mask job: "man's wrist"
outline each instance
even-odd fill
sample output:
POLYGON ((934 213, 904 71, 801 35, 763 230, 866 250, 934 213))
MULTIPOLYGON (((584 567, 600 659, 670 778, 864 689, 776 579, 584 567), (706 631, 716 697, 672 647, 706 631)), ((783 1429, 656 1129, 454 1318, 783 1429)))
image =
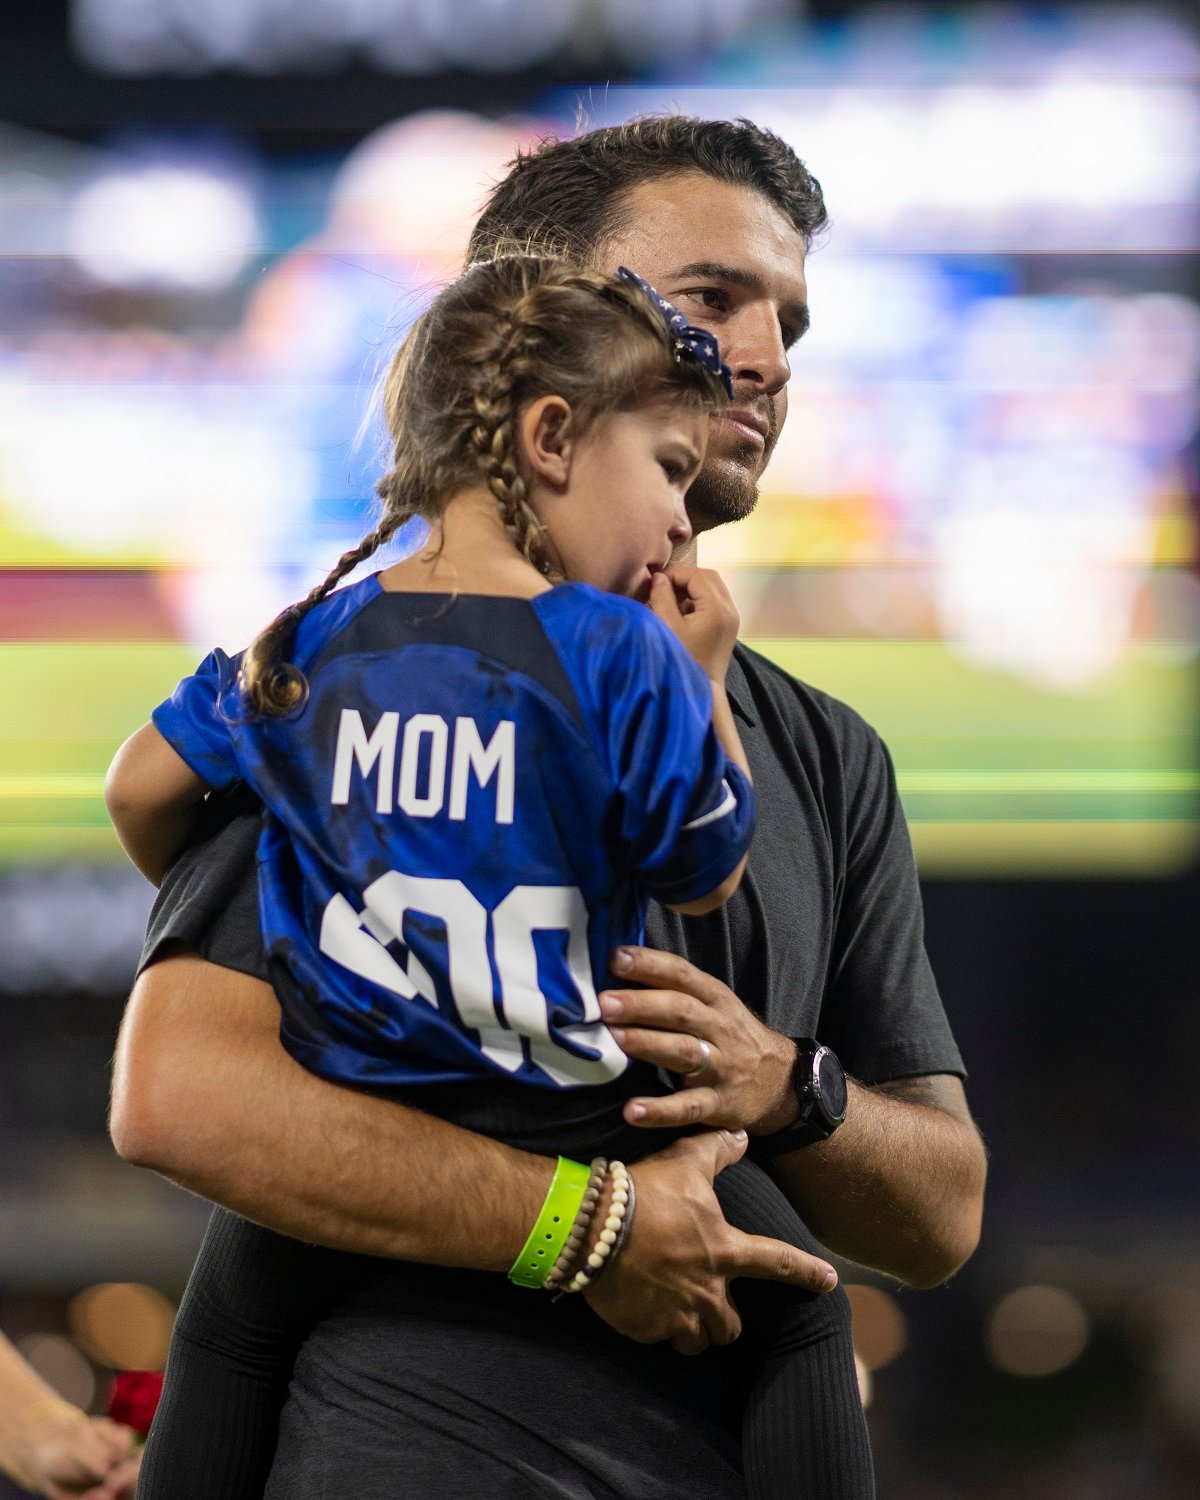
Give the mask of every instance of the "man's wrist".
POLYGON ((777 1034, 775 1046, 770 1058, 769 1069, 779 1080, 773 1106, 752 1124, 747 1127, 751 1135, 770 1135, 787 1128, 797 1120, 800 1110, 800 1100, 795 1084, 795 1066, 799 1050, 794 1040, 777 1034))
POLYGON ((849 1101, 848 1080, 840 1061, 829 1047, 812 1038, 797 1038, 794 1044, 793 1088, 798 1104, 795 1120, 772 1132, 755 1133, 755 1151, 771 1158, 827 1140, 845 1121, 849 1101))

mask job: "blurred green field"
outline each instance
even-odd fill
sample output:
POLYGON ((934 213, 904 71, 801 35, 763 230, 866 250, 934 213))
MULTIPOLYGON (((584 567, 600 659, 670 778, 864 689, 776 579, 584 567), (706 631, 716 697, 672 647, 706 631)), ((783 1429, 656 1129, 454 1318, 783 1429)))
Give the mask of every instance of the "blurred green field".
POLYGON ((769 639, 749 642, 794 675, 850 703, 876 727, 890 746, 921 869, 928 874, 1167 874, 1191 865, 1200 849, 1200 756, 1198 752, 1195 662, 1132 656, 1106 677, 1079 692, 1051 692, 969 664, 940 641, 769 639))
POLYGON ((72 858, 123 857, 109 824, 102 800, 103 775, 116 748, 195 664, 195 653, 176 641, 67 642, 6 642, 0 645, 0 690, 9 709, 0 728, 0 863, 49 862, 72 858))
MULTIPOLYGON (((883 735, 891 749, 922 870, 937 875, 1006 873, 1166 874, 1189 865, 1200 850, 1200 773, 1197 754, 1195 664, 1131 658, 1105 680, 1077 694, 1049 692, 970 666, 940 642, 776 639, 751 642, 795 675, 853 704, 883 735)), ((9 642, 0 644, 0 687, 10 708, 0 729, 0 862, 7 865, 121 856, 103 810, 103 773, 114 750, 193 665, 193 652, 176 642, 9 642)))

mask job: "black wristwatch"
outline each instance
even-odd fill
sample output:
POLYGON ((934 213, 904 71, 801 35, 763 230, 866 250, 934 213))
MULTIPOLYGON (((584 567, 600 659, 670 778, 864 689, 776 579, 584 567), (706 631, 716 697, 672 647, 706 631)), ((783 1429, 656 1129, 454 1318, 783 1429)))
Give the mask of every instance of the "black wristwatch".
POLYGON ((793 1070, 793 1082, 799 1102, 799 1114, 793 1123, 772 1134, 752 1137, 752 1149, 771 1158, 826 1139, 843 1123, 846 1114, 848 1094, 845 1072, 832 1050, 810 1038, 796 1039, 797 1055, 793 1070))

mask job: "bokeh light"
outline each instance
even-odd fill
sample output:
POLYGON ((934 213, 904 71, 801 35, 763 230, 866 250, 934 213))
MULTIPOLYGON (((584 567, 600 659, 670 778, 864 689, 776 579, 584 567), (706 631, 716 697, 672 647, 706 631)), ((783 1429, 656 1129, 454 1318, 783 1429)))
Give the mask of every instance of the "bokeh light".
POLYGON ((1135 1348, 1146 1362, 1150 1362, 1156 1349, 1164 1343, 1180 1337, 1194 1339, 1200 1344, 1200 1287, 1176 1282, 1160 1282, 1144 1289, 1126 1307, 1123 1320, 1126 1332, 1135 1348))
POLYGON ((1006 1373, 1026 1377, 1044 1377, 1063 1371, 1078 1358, 1087 1345, 1090 1334, 1089 1319, 1080 1302, 1067 1291, 1052 1286, 1030 1285, 1011 1292, 994 1307, 988 1320, 985 1337, 986 1347, 994 1363, 1006 1373))
MULTIPOLYGON (((704 560, 727 576, 747 640, 803 680, 853 703, 886 738, 925 874, 1173 874, 1200 849, 1200 787, 1193 696, 1200 623, 1192 510, 1200 310, 1185 279, 1164 273, 1200 236, 1197 47, 1180 26, 1145 7, 1065 14, 1051 26, 1023 8, 963 14, 944 27, 918 14, 867 13, 838 30, 749 24, 783 11, 770 0, 714 7, 679 0, 641 26, 632 48, 671 34, 678 47, 636 86, 540 93, 527 114, 436 106, 375 126, 338 155, 286 163, 238 144, 193 147, 148 133, 91 147, 29 132, 0 141, 0 251, 21 278, 40 266, 46 310, 28 340, 0 339, 0 544, 46 606, 101 569, 130 600, 154 595, 156 639, 97 641, 67 609, 42 608, 44 640, 0 641, 0 683, 13 697, 28 673, 44 685, 0 784, 0 857, 118 856, 97 794, 104 750, 136 728, 131 664, 155 662, 156 699, 214 643, 236 651, 281 607, 304 594, 369 526, 385 445, 375 392, 393 350, 440 283, 454 275, 487 187, 534 137, 619 121, 652 109, 754 119, 778 131, 819 173, 834 221, 807 261, 814 327, 794 352, 789 413, 754 516, 705 538, 704 560), (57 716, 61 679, 98 684, 94 733, 74 736, 57 716), (27 202, 38 209, 37 255, 30 255, 27 202), (693 34, 701 51, 681 62, 679 40, 693 34), (726 57, 719 40, 736 25, 741 41, 726 57)), ((271 67, 271 57, 342 59, 395 45, 398 65, 418 72, 453 47, 482 47, 497 68, 528 29, 555 48, 542 0, 450 6, 389 0, 339 7, 265 0, 151 6, 84 0, 74 8, 76 42, 108 36, 117 68, 271 67)), ((621 40, 637 7, 609 0, 592 7, 592 32, 621 40)), ((588 7, 564 5, 553 22, 569 29, 588 7)))
POLYGON ((896 1298, 879 1287, 858 1283, 847 1283, 845 1287, 852 1311, 853 1342, 856 1353, 869 1372, 878 1371, 895 1361, 903 1352, 907 1343, 907 1319, 896 1298))
POLYGON ((69 1339, 57 1334, 35 1333, 18 1340, 16 1347, 32 1367, 65 1400, 85 1410, 89 1407, 96 1394, 96 1381, 94 1371, 88 1361, 69 1339))
POLYGON ((147 1286, 131 1283, 106 1283, 89 1288, 76 1296, 69 1306, 70 1325, 78 1342, 97 1362, 115 1369, 158 1370, 164 1366, 174 1317, 173 1305, 158 1292, 147 1286))
POLYGON ((178 164, 155 163, 112 170, 83 187, 72 209, 70 234, 74 257, 89 275, 113 285, 174 287, 199 291, 219 288, 235 277, 257 244, 258 228, 253 202, 244 186, 222 176, 178 164))
POLYGON ((1181 1282, 1162 1282, 1146 1288, 1127 1306, 1123 1322, 1137 1360, 1150 1374, 1157 1416, 1193 1445, 1200 1441, 1200 1286, 1181 1282))

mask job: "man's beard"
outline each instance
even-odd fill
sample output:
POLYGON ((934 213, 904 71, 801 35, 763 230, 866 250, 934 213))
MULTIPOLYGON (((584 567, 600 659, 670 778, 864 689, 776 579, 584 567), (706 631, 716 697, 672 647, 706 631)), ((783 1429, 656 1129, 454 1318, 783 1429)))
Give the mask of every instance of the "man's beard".
POLYGON ((695 534, 711 530, 719 526, 744 519, 754 510, 758 499, 758 484, 752 467, 729 458, 707 464, 687 491, 686 508, 695 534))
POLYGON ((709 460, 688 490, 686 506, 695 535, 745 518, 754 511, 759 497, 758 480, 772 454, 779 432, 778 416, 774 401, 767 401, 766 408, 769 429, 763 451, 749 443, 735 447, 728 453, 709 460))

